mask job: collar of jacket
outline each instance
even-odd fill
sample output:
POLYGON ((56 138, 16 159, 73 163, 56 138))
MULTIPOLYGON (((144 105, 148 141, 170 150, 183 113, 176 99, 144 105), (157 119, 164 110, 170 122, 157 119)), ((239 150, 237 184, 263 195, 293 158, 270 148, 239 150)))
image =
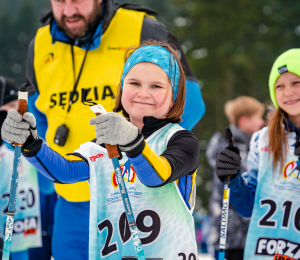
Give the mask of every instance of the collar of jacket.
POLYGON ((152 134, 156 131, 168 124, 172 122, 171 121, 167 119, 158 119, 154 117, 150 116, 148 117, 144 117, 143 120, 144 125, 141 131, 144 136, 145 140, 146 139, 152 134))
POLYGON ((284 119, 284 125, 286 130, 289 129, 289 132, 294 132, 299 135, 299 129, 288 119, 284 119))
POLYGON ((50 31, 52 38, 52 42, 53 44, 57 41, 77 46, 85 50, 87 50, 89 46, 89 51, 90 50, 94 50, 98 48, 100 44, 102 35, 102 20, 97 27, 95 32, 92 36, 90 35, 80 39, 73 39, 69 37, 61 30, 59 28, 54 18, 52 21, 50 27, 50 31), (89 45, 89 43, 90 44, 90 48, 89 45))

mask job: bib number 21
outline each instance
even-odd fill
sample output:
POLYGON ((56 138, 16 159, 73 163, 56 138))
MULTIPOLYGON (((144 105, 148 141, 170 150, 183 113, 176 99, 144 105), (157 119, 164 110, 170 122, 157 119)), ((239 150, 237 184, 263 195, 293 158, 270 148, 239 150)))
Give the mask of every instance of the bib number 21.
POLYGON ((292 222, 295 230, 297 230, 297 232, 300 232, 300 206, 299 208, 297 204, 296 207, 298 207, 295 212, 294 216, 290 216, 293 214, 291 214, 293 206, 293 202, 287 200, 283 202, 282 206, 282 210, 278 213, 277 213, 278 209, 278 206, 276 201, 272 199, 262 199, 264 200, 260 200, 260 207, 268 206, 269 208, 265 214, 261 217, 258 222, 258 226, 262 227, 275 228, 277 227, 277 224, 279 224, 281 228, 286 229, 290 228, 289 227, 291 221, 292 222), (281 223, 276 223, 278 221, 271 218, 276 214, 280 214, 281 212, 281 223))

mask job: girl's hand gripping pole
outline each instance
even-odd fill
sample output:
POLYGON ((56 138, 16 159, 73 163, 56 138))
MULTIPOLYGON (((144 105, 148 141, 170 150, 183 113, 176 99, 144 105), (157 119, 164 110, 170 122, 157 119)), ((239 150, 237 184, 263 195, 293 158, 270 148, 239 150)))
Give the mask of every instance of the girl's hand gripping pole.
MULTIPOLYGON (((129 198, 125 184, 122 174, 118 159, 120 155, 119 154, 117 145, 105 144, 109 157, 112 161, 114 169, 116 174, 116 178, 122 198, 129 226, 133 241, 134 247, 138 257, 138 260, 146 260, 139 235, 129 198)), ((90 108, 97 116, 102 114, 107 113, 103 106, 99 104, 92 102, 87 102, 86 99, 88 92, 86 89, 82 89, 82 103, 90 106, 90 108)))
MULTIPOLYGON (((15 151, 14 149, 14 154, 13 169, 11 183, 8 210, 6 224, 4 242, 2 260, 10 260, 10 251, 13 231, 14 219, 16 199, 16 192, 18 184, 18 179, 20 168, 20 161, 22 148, 22 144, 14 143, 15 151)), ((18 93, 18 111, 22 116, 27 110, 28 93, 26 90, 27 84, 25 83, 20 87, 20 91, 18 93)))
MULTIPOLYGON (((225 258, 226 240, 227 230, 228 216, 229 206, 230 186, 230 176, 227 176, 225 180, 224 188, 223 201, 222 213, 221 218, 221 222, 219 252, 219 260, 224 260, 225 258)), ((234 139, 231 130, 227 127, 225 130, 226 134, 228 138, 228 144, 229 148, 233 148, 234 146, 234 139)))

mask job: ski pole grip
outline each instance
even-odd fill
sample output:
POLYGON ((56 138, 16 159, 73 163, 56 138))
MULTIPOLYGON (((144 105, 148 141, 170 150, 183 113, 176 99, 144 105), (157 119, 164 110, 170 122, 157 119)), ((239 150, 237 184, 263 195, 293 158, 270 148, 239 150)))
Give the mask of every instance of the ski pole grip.
MULTIPOLYGON (((26 90, 27 84, 25 83, 20 87, 20 91, 18 93, 18 107, 17 111, 23 116, 27 111, 27 104, 28 96, 28 92, 26 92, 26 90)), ((14 145, 15 146, 22 146, 22 144, 19 144, 15 142, 14 145)), ((23 119, 22 121, 24 121, 23 119)))
MULTIPOLYGON (((227 136, 228 140, 228 147, 231 149, 233 149, 234 145, 234 139, 231 131, 229 127, 227 127, 226 129, 225 127, 225 132, 227 136)), ((229 186, 230 182, 230 176, 226 176, 225 180, 225 184, 228 184, 229 186)))
MULTIPOLYGON (((108 154, 110 159, 118 157, 117 158, 120 156, 117 145, 115 145, 105 144, 108 154)), ((95 112, 96 116, 101 115, 101 113, 96 112, 96 114, 95 112)))
POLYGON ((105 144, 108 154, 110 159, 115 158, 121 157, 120 156, 118 150, 118 149, 117 145, 115 145, 105 144))
POLYGON ((235 147, 234 146, 234 139, 231 131, 229 127, 228 126, 225 130, 226 136, 227 134, 228 142, 228 146, 231 148, 235 147))
POLYGON ((24 115, 25 112, 27 112, 27 101, 23 99, 19 99, 18 102, 18 107, 17 111, 22 115, 24 115))

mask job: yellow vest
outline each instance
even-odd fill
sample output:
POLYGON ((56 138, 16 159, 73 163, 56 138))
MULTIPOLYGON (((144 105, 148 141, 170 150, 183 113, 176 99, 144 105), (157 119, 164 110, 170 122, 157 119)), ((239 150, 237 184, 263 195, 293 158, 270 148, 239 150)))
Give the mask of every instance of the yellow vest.
MULTIPOLYGON (((147 13, 119 8, 115 15, 102 37, 100 46, 96 49, 88 52, 86 59, 77 89, 78 94, 72 99, 77 101, 72 104, 70 112, 67 113, 68 105, 70 94, 74 87, 74 77, 72 61, 71 46, 60 42, 56 42, 52 45, 52 38, 50 32, 50 25, 40 28, 37 33, 35 40, 34 53, 34 67, 39 91, 39 95, 36 101, 36 106, 41 112, 45 114, 48 122, 48 128, 46 134, 46 141, 51 148, 60 154, 66 154, 72 152, 82 144, 95 138, 95 134, 94 127, 89 125, 89 121, 94 115, 90 109, 81 103, 81 88, 88 88, 91 90, 86 98, 103 105, 107 111, 112 111, 115 104, 115 97, 121 77, 122 70, 124 65, 124 56, 126 48, 140 42, 141 31, 144 18, 147 13), (68 138, 65 145, 62 147, 54 143, 54 138, 57 127, 65 123, 69 130, 68 138)), ((77 202, 88 201, 90 198, 90 190, 87 181, 74 184, 55 184, 56 192, 65 199, 72 202, 77 202)), ((74 46, 75 76, 76 80, 86 51, 78 47, 74 46)))

